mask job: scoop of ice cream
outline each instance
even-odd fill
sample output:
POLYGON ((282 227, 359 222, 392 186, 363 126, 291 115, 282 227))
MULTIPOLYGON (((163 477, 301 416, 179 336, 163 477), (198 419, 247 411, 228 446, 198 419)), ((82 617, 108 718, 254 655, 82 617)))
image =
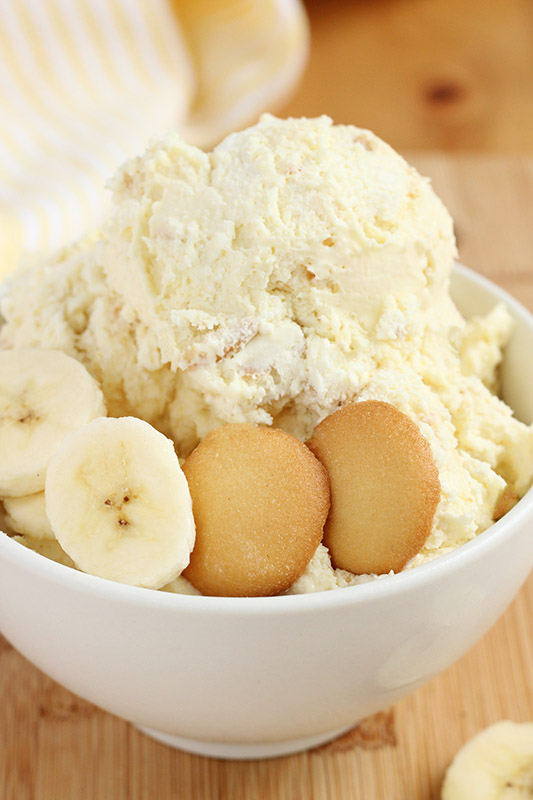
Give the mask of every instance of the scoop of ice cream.
POLYGON ((173 135, 151 147, 143 157, 129 162, 113 181, 116 211, 110 224, 109 254, 105 260, 109 281, 144 322, 154 324, 163 358, 184 369, 198 362, 208 363, 264 334, 263 327, 288 319, 305 331, 334 337, 345 328, 346 344, 362 330, 371 331, 388 296, 415 295, 423 311, 447 299, 448 277, 455 253, 451 218, 429 184, 391 148, 368 131, 349 126, 334 126, 329 118, 280 120, 266 114, 254 128, 231 135, 209 154, 200 151, 173 135))
MULTIPOLYGON (((428 182, 387 145, 371 133, 351 126, 334 126, 329 118, 280 120, 266 114, 256 126, 230 136, 208 154, 173 136, 153 145, 142 157, 127 163, 113 181, 115 211, 109 224, 101 260, 110 285, 125 302, 124 315, 140 322, 150 331, 149 355, 179 371, 178 396, 182 400, 173 407, 172 426, 179 439, 196 441, 221 422, 249 420, 268 424, 289 405, 316 409, 310 420, 311 427, 331 403, 331 388, 336 401, 354 394, 366 379, 364 357, 373 358, 370 346, 380 316, 393 299, 415 311, 418 325, 448 324, 455 316, 446 290, 455 251, 452 220, 428 182), (355 353, 363 356, 356 381, 341 389, 336 383, 355 353), (182 421, 191 419, 190 408, 202 408, 195 433, 181 432, 182 421)), ((313 430, 306 425, 296 432, 303 438, 313 430)))

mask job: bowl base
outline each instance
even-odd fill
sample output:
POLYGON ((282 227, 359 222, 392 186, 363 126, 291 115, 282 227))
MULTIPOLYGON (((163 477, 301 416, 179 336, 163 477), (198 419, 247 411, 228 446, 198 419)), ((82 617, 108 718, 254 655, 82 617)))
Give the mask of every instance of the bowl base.
POLYGON ((353 724, 324 733, 308 737, 277 742, 253 743, 235 743, 213 742, 184 738, 145 727, 136 726, 141 732, 162 743, 189 753, 221 759, 246 760, 274 758, 298 753, 326 743, 342 735, 353 727, 353 724))

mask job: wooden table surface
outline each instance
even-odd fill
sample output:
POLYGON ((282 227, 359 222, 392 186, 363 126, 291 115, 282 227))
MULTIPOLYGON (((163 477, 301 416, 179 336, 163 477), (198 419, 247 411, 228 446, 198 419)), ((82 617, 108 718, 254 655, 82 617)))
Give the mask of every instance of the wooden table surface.
MULTIPOLYGON (((531 578, 496 626, 466 656, 431 683, 394 706, 386 736, 346 737, 320 751, 263 762, 224 762, 184 754, 150 740, 128 725, 69 693, 38 671, 0 638, 0 799, 11 800, 237 800, 437 800, 444 770, 458 748, 478 730, 504 717, 520 721, 533 719, 533 582, 531 578)), ((533 310, 533 160, 515 157, 431 155, 427 153, 410 158, 422 171, 434 177, 434 184, 455 216, 462 260, 497 281, 533 310)))
POLYGON ((526 0, 362 0, 305 0, 310 22, 311 36, 310 58, 302 81, 280 115, 311 116, 329 114, 338 123, 350 123, 369 128, 396 148, 513 152, 517 150, 531 152, 533 148, 533 3, 526 0))

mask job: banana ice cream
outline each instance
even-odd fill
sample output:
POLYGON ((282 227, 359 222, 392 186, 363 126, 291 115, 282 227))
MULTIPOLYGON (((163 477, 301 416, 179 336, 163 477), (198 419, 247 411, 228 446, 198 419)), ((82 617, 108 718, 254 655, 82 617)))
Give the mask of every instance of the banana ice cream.
MULTIPOLYGON (((210 153, 187 145, 175 134, 151 145, 144 155, 125 164, 112 181, 113 208, 104 229, 54 255, 19 269, 4 288, 1 310, 0 348, 56 348, 81 361, 101 387, 110 416, 138 416, 172 438, 182 461, 208 433, 226 423, 247 422, 278 427, 306 442, 322 419, 349 401, 373 399, 388 402, 411 418, 428 441, 439 473, 441 496, 429 538, 410 566, 432 559, 468 541, 492 524, 500 497, 520 497, 531 483, 533 468, 533 429, 519 422, 496 394, 498 364, 513 327, 508 311, 498 306, 485 318, 464 322, 449 296, 449 279, 456 252, 452 220, 428 182, 373 133, 350 126, 334 126, 329 118, 280 120, 266 114, 255 127, 230 135, 210 153)), ((366 579, 332 568, 327 551, 321 544, 304 575, 291 589, 296 592, 332 588, 366 579)))

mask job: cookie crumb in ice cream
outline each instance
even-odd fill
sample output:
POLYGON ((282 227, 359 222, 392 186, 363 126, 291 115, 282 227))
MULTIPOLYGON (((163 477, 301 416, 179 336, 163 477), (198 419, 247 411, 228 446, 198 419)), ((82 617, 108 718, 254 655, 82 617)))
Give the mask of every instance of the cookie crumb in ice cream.
POLYGON ((493 510, 493 520, 496 521, 500 519, 515 505, 519 498, 518 494, 510 488, 506 486, 500 495, 493 510))

